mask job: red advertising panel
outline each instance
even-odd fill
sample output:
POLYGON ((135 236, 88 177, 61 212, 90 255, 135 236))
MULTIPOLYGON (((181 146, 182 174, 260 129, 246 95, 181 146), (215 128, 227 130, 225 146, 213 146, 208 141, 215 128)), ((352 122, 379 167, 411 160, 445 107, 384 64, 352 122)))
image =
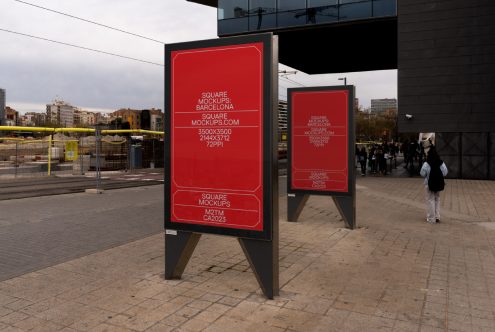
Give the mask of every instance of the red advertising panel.
MULTIPOLYGON (((240 43, 212 46, 199 43, 173 49, 167 54, 170 67, 169 83, 170 87, 169 127, 170 133, 170 190, 169 194, 170 204, 170 218, 166 218, 166 227, 180 229, 187 225, 189 230, 233 229, 243 231, 264 232, 264 145, 265 79, 265 55, 267 44, 262 40, 248 43, 240 43)), ((228 234, 217 230, 215 233, 228 234)))
POLYGON ((290 190, 303 190, 313 192, 323 192, 346 193, 350 192, 349 175, 349 124, 350 96, 351 92, 348 88, 338 89, 329 89, 307 88, 289 92, 290 104, 289 108, 290 138, 290 190))

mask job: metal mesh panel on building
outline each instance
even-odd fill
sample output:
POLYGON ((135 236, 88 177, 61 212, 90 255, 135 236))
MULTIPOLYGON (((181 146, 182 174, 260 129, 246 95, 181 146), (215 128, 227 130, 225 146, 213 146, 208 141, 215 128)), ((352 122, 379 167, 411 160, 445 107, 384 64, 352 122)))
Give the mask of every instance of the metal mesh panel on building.
POLYGON ((436 133, 435 137, 436 147, 439 154, 441 158, 445 163, 449 169, 448 178, 458 178, 461 173, 459 157, 460 135, 459 133, 436 133))

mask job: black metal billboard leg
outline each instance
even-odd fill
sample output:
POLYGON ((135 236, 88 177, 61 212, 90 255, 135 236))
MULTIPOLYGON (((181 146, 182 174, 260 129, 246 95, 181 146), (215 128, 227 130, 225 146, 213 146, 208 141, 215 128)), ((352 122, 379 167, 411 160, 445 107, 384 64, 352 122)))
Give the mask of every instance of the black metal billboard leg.
POLYGON ((287 199, 287 218, 289 222, 296 222, 306 203, 309 197, 309 195, 305 194, 288 194, 287 199))
POLYGON ((261 288, 265 296, 269 299, 279 295, 279 278, 278 245, 278 237, 274 234, 274 240, 268 241, 239 238, 239 242, 245 254, 261 288))
POLYGON ((185 268, 202 234, 183 231, 177 231, 177 235, 165 234, 165 279, 180 279, 185 268))
POLYGON ((355 196, 334 196, 333 199, 345 223, 346 228, 352 229, 356 229, 356 221, 355 196))

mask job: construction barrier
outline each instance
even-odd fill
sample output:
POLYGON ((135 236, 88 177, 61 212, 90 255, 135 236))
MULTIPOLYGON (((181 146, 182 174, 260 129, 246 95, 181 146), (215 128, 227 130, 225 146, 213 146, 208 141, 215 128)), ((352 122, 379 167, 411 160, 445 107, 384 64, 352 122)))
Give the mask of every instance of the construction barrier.
POLYGON ((0 178, 70 174, 84 174, 98 169, 103 171, 112 170, 122 170, 129 171, 136 168, 163 168, 163 132, 143 130, 102 130, 98 140, 95 134, 95 129, 81 128, 56 128, 0 126, 0 134, 3 130, 4 135, 0 135, 0 178), (7 137, 4 132, 32 133, 36 138, 7 137), (139 163, 136 163, 131 154, 139 152, 139 163), (140 136, 132 136, 128 134, 137 134, 140 136))

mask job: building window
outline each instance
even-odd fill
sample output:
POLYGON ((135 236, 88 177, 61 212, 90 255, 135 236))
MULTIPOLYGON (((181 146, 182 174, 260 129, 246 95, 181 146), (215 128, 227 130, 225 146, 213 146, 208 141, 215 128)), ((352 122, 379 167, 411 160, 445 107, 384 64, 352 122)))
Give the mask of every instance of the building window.
POLYGON ((388 16, 393 16, 397 15, 397 11, 396 7, 397 3, 396 0, 374 0, 373 3, 373 16, 375 17, 388 16))
POLYGON ((248 10, 248 0, 219 0, 218 9, 218 20, 237 18, 241 18, 242 17, 247 16, 248 10))
POLYGON ((278 28, 282 28, 315 24, 322 24, 350 20, 365 19, 373 17, 397 16, 397 0, 218 0, 218 32, 219 36, 253 31, 270 31, 278 28))
POLYGON ((372 1, 354 0, 340 0, 339 17, 340 20, 350 20, 366 18, 372 17, 372 1))
POLYGON ((320 23, 333 22, 338 20, 338 0, 308 0, 307 19, 307 24, 316 24, 320 23))
POLYGON ((265 0, 249 0, 249 31, 264 30, 274 28, 277 26, 276 15, 276 0, 263 1, 265 0))
POLYGON ((218 31, 219 35, 248 31, 248 0, 218 0, 218 31))
POLYGON ((306 0, 278 0, 278 26, 281 27, 291 26, 298 25, 304 25, 308 22, 307 15, 306 4, 306 0))

